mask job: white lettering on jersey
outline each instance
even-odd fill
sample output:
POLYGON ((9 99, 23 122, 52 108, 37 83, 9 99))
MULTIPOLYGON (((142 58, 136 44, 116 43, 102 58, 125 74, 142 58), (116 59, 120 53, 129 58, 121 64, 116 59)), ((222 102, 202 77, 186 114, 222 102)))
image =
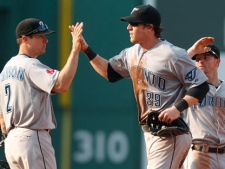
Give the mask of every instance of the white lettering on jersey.
POLYGON ((199 107, 211 106, 214 107, 212 106, 216 107, 225 108, 225 98, 212 96, 211 95, 207 95, 202 101, 202 102, 195 105, 194 108, 195 109, 197 109, 197 105, 199 107))
POLYGON ((152 73, 152 72, 145 69, 143 69, 143 72, 145 80, 149 83, 149 85, 153 86, 162 91, 165 91, 166 89, 166 80, 162 77, 156 75, 152 73))
POLYGON ((25 73, 24 69, 20 68, 17 68, 15 65, 14 67, 8 66, 10 67, 6 67, 1 74, 0 79, 0 81, 3 81, 10 78, 20 80, 18 81, 22 81, 24 77, 24 71, 25 73))

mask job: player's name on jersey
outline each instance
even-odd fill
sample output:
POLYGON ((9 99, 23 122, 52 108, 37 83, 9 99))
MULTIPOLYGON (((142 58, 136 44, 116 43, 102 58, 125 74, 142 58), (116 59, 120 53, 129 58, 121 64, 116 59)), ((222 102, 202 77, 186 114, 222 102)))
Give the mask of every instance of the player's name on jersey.
POLYGON ((162 91, 165 91, 166 89, 166 79, 157 75, 152 72, 147 70, 144 68, 142 68, 142 73, 143 71, 144 78, 148 84, 162 91))
POLYGON ((194 104, 194 109, 197 109, 197 105, 199 107, 211 106, 212 107, 225 108, 225 98, 221 97, 214 96, 210 95, 206 95, 206 96, 202 101, 202 102, 195 105, 194 104))
POLYGON ((10 78, 12 79, 16 79, 22 81, 23 79, 25 70, 19 67, 15 66, 11 66, 4 68, 1 74, 0 75, 0 81, 3 81, 10 78))

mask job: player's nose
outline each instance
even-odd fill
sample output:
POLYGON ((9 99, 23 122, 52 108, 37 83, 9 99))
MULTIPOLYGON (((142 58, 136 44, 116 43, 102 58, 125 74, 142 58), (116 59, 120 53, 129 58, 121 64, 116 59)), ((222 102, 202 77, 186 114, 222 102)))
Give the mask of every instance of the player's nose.
POLYGON ((131 30, 132 28, 133 27, 129 24, 128 23, 127 30, 131 30))
POLYGON ((48 43, 48 40, 46 36, 43 36, 43 41, 46 43, 48 43))

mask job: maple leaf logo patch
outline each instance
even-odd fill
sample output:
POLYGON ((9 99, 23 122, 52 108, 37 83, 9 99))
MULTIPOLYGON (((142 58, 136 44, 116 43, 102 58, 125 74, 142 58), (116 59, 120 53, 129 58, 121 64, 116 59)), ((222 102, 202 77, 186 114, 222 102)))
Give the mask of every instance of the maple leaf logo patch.
POLYGON ((52 74, 56 71, 51 69, 50 69, 46 69, 46 71, 48 74, 52 74))

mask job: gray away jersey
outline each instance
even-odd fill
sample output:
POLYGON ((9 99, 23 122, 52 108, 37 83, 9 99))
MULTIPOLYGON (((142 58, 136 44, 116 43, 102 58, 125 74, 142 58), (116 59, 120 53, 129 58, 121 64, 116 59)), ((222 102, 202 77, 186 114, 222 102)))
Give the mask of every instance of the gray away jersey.
POLYGON ((225 86, 224 82, 216 89, 213 85, 209 85, 210 89, 209 91, 201 103, 199 103, 187 109, 186 113, 184 113, 188 124, 192 133, 193 141, 195 143, 199 143, 199 141, 204 142, 208 142, 212 144, 214 144, 218 146, 223 145, 225 145, 225 86))
POLYGON ((142 126, 146 124, 146 120, 148 113, 152 110, 163 110, 170 107, 182 99, 186 93, 189 88, 197 86, 201 84, 207 80, 207 78, 203 72, 196 67, 194 63, 190 58, 185 50, 175 46, 170 43, 166 41, 162 41, 154 47, 146 51, 142 50, 139 44, 137 44, 120 52, 120 54, 110 59, 109 61, 114 70, 122 76, 126 78, 131 78, 133 82, 134 93, 137 101, 138 110, 139 118, 139 122, 142 126))
POLYGON ((59 71, 50 69, 50 68, 42 64, 39 60, 22 55, 18 55, 11 58, 6 64, 1 74, 0 79, 0 113, 4 115, 6 126, 8 132, 12 124, 18 127, 22 127, 26 128, 39 130, 44 129, 54 129, 56 126, 56 121, 54 113, 50 96, 53 87, 58 77, 59 71))

